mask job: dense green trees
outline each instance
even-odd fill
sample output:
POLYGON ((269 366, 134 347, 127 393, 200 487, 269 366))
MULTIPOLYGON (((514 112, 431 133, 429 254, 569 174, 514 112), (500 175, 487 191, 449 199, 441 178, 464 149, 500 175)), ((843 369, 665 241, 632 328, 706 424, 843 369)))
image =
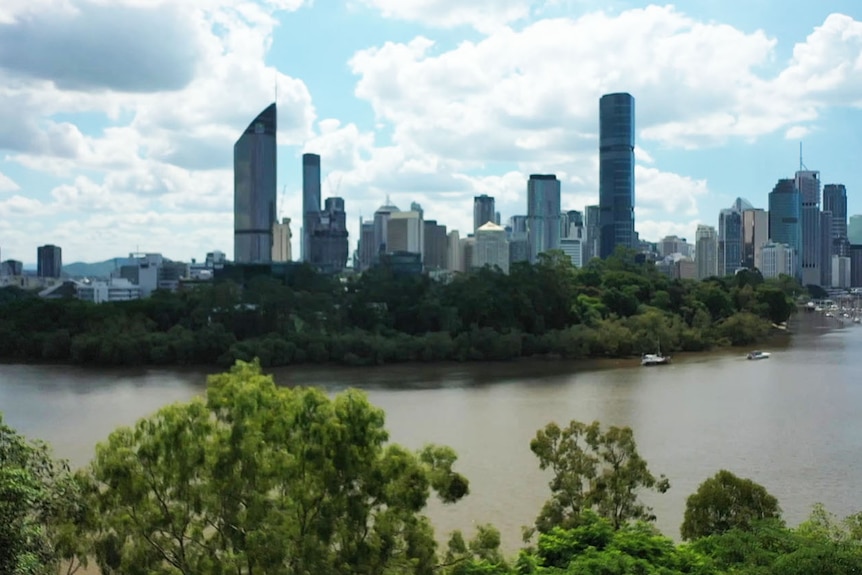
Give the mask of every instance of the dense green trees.
POLYGON ((439 282, 424 276, 402 276, 383 266, 342 282, 302 266, 284 280, 257 276, 241 288, 229 282, 191 288, 176 294, 157 292, 147 300, 96 305, 75 301, 42 300, 32 294, 11 288, 0 290, 0 359, 107 365, 231 364, 258 358, 264 366, 330 362, 352 365, 369 365, 395 362, 457 360, 504 360, 523 356, 594 357, 623 357, 653 351, 698 351, 717 345, 748 345, 768 335, 772 322, 783 322, 790 316, 799 287, 790 277, 766 281, 757 273, 749 272, 700 282, 668 279, 650 263, 636 263, 633 252, 621 251, 611 259, 590 261, 583 269, 574 269, 562 253, 543 254, 537 264, 515 263, 508 274, 487 268, 439 282))
POLYGON ((681 532, 682 537, 689 540, 726 532, 732 529, 746 530, 751 528, 755 523, 770 519, 780 519, 781 511, 776 498, 768 493, 765 488, 749 479, 740 478, 726 470, 721 470, 714 476, 703 482, 695 493, 688 497, 681 532))
POLYGON ((723 471, 703 483, 689 499, 683 532, 691 542, 679 545, 657 531, 638 495, 645 489, 667 490, 667 480, 654 477, 638 454, 631 429, 572 422, 564 428, 549 423, 530 444, 542 468, 552 470, 552 500, 541 510, 533 543, 508 560, 500 548, 500 534, 493 526, 479 525, 472 540, 453 532, 445 549, 439 551, 432 527, 423 513, 432 491, 448 504, 468 495, 468 481, 454 470, 455 454, 448 447, 428 446, 415 453, 388 442, 383 413, 353 389, 331 399, 318 389, 278 388, 256 363, 238 363, 230 372, 209 378, 206 397, 166 407, 132 427, 118 429, 98 449, 90 468, 73 476, 64 463, 52 460, 45 445, 29 442, 0 422, 0 573, 15 575, 71 574, 87 557, 96 559, 102 574, 210 575, 299 574, 424 575, 723 575, 846 574, 862 572, 862 513, 840 521, 820 506, 796 529, 784 526, 776 500, 761 486, 723 471))

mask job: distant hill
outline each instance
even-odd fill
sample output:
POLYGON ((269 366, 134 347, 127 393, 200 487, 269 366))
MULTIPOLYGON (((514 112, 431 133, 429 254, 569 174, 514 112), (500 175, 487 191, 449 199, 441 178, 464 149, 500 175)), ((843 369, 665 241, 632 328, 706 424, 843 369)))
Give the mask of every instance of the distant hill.
POLYGON ((69 276, 74 277, 109 277, 111 272, 128 263, 128 258, 114 258, 102 262, 94 263, 77 262, 62 266, 62 271, 69 276))

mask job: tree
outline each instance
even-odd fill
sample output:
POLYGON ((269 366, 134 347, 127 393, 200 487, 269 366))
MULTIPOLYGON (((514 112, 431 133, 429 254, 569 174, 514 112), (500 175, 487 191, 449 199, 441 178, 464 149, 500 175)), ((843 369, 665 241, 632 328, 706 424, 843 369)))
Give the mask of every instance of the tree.
POLYGON ((229 372, 209 378, 206 397, 165 408, 131 428, 118 429, 99 447, 90 471, 97 488, 96 505, 102 519, 97 535, 97 557, 103 573, 129 575, 171 573, 203 575, 218 574, 382 573, 387 572, 430 574, 435 566, 435 546, 432 528, 422 512, 432 488, 445 503, 455 502, 468 493, 468 481, 452 470, 456 457, 450 448, 427 446, 417 454, 387 442, 383 412, 369 404, 363 393, 351 389, 330 400, 321 389, 278 388, 270 377, 261 373, 259 364, 238 362, 229 372))
POLYGON ((65 563, 65 572, 70 575, 86 564, 86 542, 77 531, 77 527, 83 524, 87 517, 83 496, 82 485, 70 471, 66 461, 55 461, 45 443, 31 442, 4 424, 0 415, 0 573, 12 575, 29 575, 56 574, 61 564, 65 563))
MULTIPOLYGON (((617 530, 631 520, 654 520, 651 510, 638 499, 639 489, 652 489, 664 494, 669 488, 669 481, 663 476, 657 478, 650 472, 645 461, 638 454, 632 430, 627 427, 611 427, 603 433, 597 420, 590 425, 572 420, 565 429, 552 422, 538 432, 530 445, 532 451, 539 458, 541 470, 549 469, 554 473, 550 484, 552 498, 545 503, 535 525, 539 532, 546 533, 555 527, 568 528, 579 525, 582 512, 592 508, 609 522, 617 530)), ((533 531, 526 531, 525 538, 529 539, 533 531)))
POLYGON ((720 470, 716 475, 704 481, 695 493, 688 497, 681 532, 683 539, 689 540, 726 532, 732 529, 748 530, 756 521, 768 519, 780 519, 781 511, 776 498, 768 493, 764 487, 749 479, 740 478, 726 470, 720 470))

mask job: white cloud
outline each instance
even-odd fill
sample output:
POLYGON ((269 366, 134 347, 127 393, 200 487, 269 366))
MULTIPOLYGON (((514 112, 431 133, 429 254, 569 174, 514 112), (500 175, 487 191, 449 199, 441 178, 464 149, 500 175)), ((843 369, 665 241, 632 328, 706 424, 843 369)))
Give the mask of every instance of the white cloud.
POLYGON ((20 188, 17 183, 7 176, 0 171, 0 193, 5 192, 11 192, 18 191, 20 188))
POLYGON ((785 133, 785 139, 790 140, 800 140, 810 133, 811 129, 805 126, 795 125, 787 129, 785 133))
POLYGON ((365 4, 377 9, 387 18, 419 22, 425 25, 448 28, 465 25, 471 26, 481 31, 491 31, 509 23, 529 17, 533 6, 538 7, 545 3, 531 0, 360 0, 365 4))

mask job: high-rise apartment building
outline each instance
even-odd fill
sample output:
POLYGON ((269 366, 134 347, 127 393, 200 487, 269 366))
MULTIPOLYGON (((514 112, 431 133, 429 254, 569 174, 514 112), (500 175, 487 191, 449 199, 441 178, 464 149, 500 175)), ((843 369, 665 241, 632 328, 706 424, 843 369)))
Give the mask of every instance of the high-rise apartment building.
POLYGON ((292 234, 290 226, 291 218, 283 218, 281 223, 275 223, 273 226, 273 235, 272 262, 287 262, 292 260, 292 248, 291 246, 292 234))
POLYGON ((660 256, 665 257, 675 254, 679 254, 685 257, 692 257, 692 247, 685 238, 680 238, 674 234, 663 238, 657 243, 657 250, 660 256))
POLYGON ((862 215, 853 215, 849 217, 847 235, 849 242, 853 245, 862 245, 862 215))
POLYGON ((302 155, 302 201, 303 221, 301 241, 301 260, 307 262, 311 262, 312 242, 312 236, 317 225, 321 209, 321 157, 317 154, 307 153, 302 155))
POLYGON ((635 203, 634 158, 635 128, 635 100, 629 93, 615 93, 602 96, 600 100, 599 155, 600 168, 599 181, 599 203, 601 215, 600 246, 600 257, 605 258, 612 254, 617 246, 635 247, 634 207, 635 203))
POLYGON ((742 263, 743 267, 750 269, 760 269, 761 265, 761 247, 769 241, 769 221, 767 212, 763 209, 753 208, 742 211, 742 226, 743 244, 742 263))
POLYGON ((447 237, 447 269, 451 271, 464 271, 462 266, 461 255, 461 247, 459 233, 457 230, 452 230, 447 237))
POLYGON ((505 273, 509 273, 509 250, 506 232, 504 228, 489 221, 479 227, 475 234, 475 242, 473 256, 473 266, 479 268, 486 266, 497 267, 505 273))
POLYGON ((423 254, 423 240, 424 232, 421 214, 417 211, 410 211, 406 212, 393 212, 388 219, 386 249, 387 253, 404 252, 423 254))
POLYGON ((238 263, 267 263, 271 261, 273 240, 273 225, 276 221, 276 175, 277 171, 276 140, 277 116, 275 102, 258 115, 248 126, 234 146, 234 261, 238 263))
POLYGON ((559 248, 560 242, 561 185, 555 175, 546 175, 534 174, 529 176, 528 187, 528 203, 527 226, 530 262, 535 263, 538 258, 538 254, 559 248))
POLYGON ((695 259, 697 270, 697 278, 701 280, 718 275, 718 235, 715 227, 704 225, 698 225, 696 232, 695 242, 695 259))
POLYGON ((776 278, 782 275, 794 276, 797 272, 798 268, 796 250, 791 245, 769 242, 762 247, 761 252, 762 266, 760 270, 761 274, 764 278, 776 278))
POLYGON ((62 251, 60 247, 49 244, 37 248, 37 276, 47 278, 57 278, 61 277, 62 269, 62 251))
POLYGON ((388 234, 388 223, 392 214, 400 212, 399 208, 391 204, 387 199, 387 203, 375 210, 373 223, 374 227, 374 257, 375 262, 381 253, 387 253, 391 251, 387 246, 388 234))
MULTIPOLYGON (((789 245, 795 252, 792 264, 797 266, 802 249, 801 245, 802 233, 800 193, 793 179, 780 179, 769 195, 769 238, 771 242, 789 245)), ((798 268, 792 276, 800 278, 802 274, 798 268)))
POLYGON ((571 210, 561 213, 560 226, 560 234, 561 238, 583 238, 584 234, 584 221, 583 212, 576 210, 571 210))
POLYGON ((821 230, 820 199, 820 180, 818 171, 800 170, 795 174, 795 182, 800 194, 801 208, 801 255, 800 260, 803 285, 821 285, 822 281, 821 250, 822 243, 821 230))
POLYGON ((481 226, 488 222, 496 223, 495 199, 483 193, 482 195, 474 197, 473 212, 473 230, 474 234, 481 226))

